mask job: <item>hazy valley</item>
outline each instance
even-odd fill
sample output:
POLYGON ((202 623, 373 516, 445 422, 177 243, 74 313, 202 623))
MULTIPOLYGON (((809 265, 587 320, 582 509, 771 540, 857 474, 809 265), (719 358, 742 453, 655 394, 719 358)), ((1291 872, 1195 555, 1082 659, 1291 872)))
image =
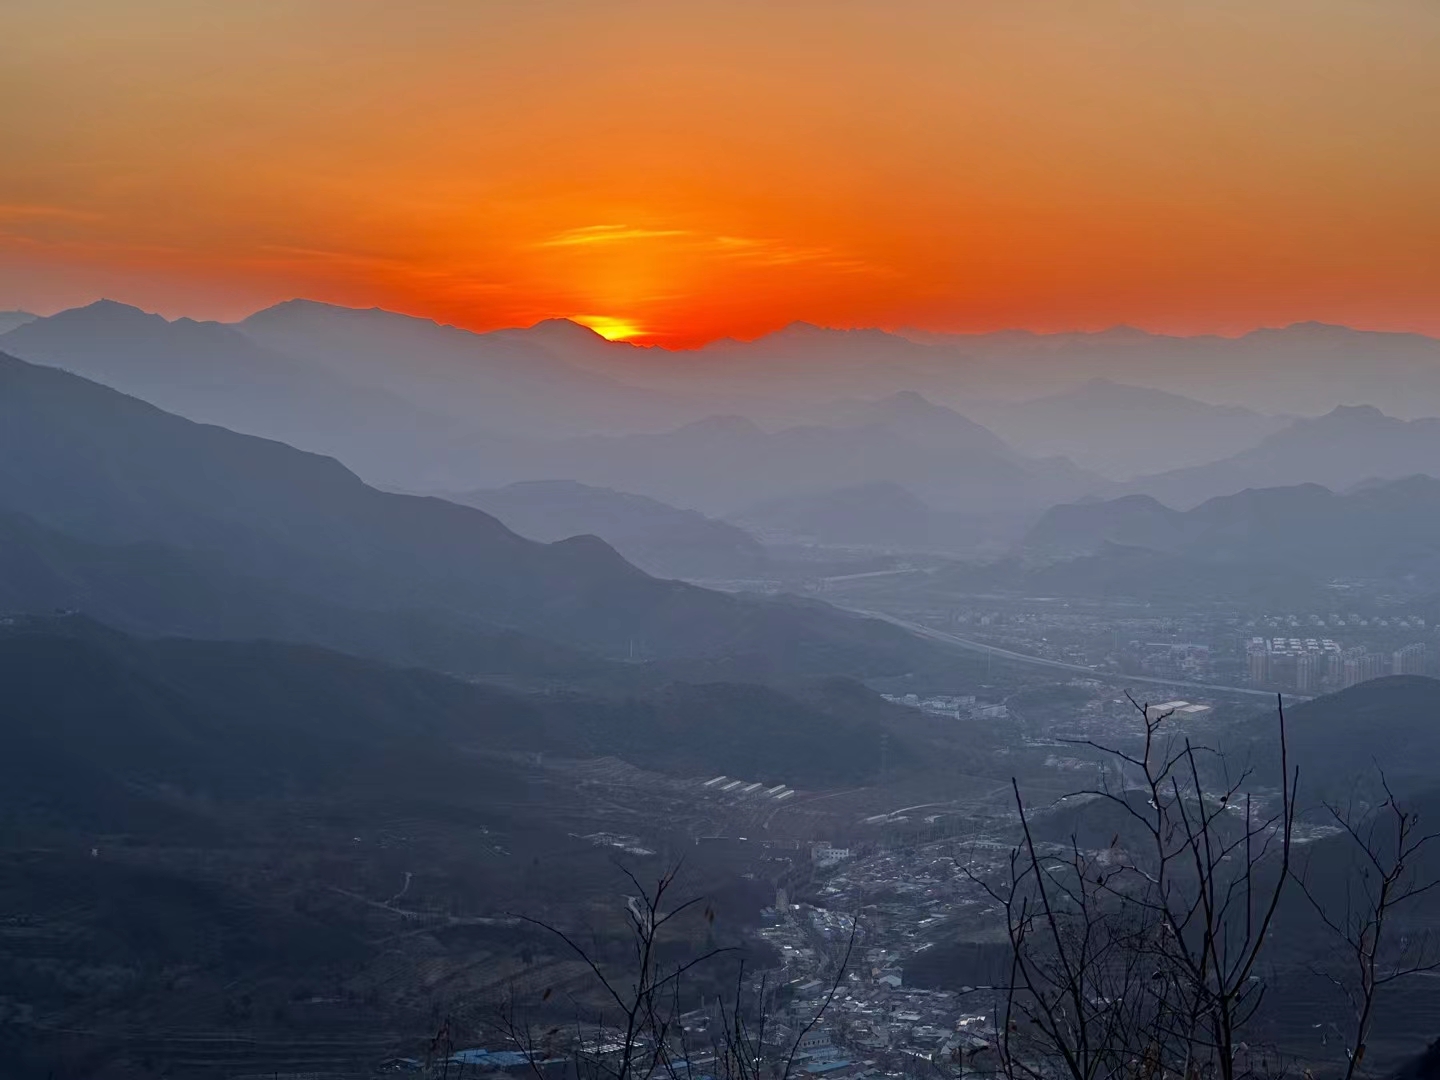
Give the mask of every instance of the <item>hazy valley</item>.
POLYGON ((1440 7, 1432 2, 1301 3, 568 0, 558 3, 19 0, 0 14, 0 1080, 1440 1080, 1440 7))
MULTIPOLYGON (((561 985, 585 999, 587 979, 522 913, 619 934, 615 859, 639 873, 682 859, 694 886, 723 896, 712 931, 797 985, 825 968, 810 939, 830 911, 870 911, 869 964, 946 997, 989 976, 994 914, 985 895, 937 865, 1014 842, 1008 778, 1018 776, 1054 843, 1073 828, 1045 803, 1082 786, 1099 757, 1067 739, 1133 739, 1127 688, 1141 700, 1185 700, 1185 731, 1276 767, 1258 719, 1277 690, 1294 703, 1292 751, 1316 800, 1365 781, 1367 755, 1416 806, 1440 798, 1422 761, 1433 741, 1440 595, 1440 420, 1392 418, 1367 404, 1306 416, 1314 398, 1272 399, 1273 414, 1113 382, 1136 338, 1068 376, 1075 388, 1006 403, 980 363, 873 334, 826 354, 808 330, 696 357, 711 379, 667 386, 656 355, 561 324, 481 335, 387 314, 289 303, 233 325, 179 322, 106 303, 20 323, 0 339, 0 608, 6 686, 7 1047, 18 1061, 95 1061, 106 1075, 146 1075, 147 1061, 221 1076, 244 1060, 355 1062, 407 1055, 440 1014, 481 1042, 516 986, 561 985), (819 382, 878 396, 792 402, 778 356, 819 382), (860 361, 865 349, 897 347, 909 358, 901 369, 860 361), (930 899, 865 899, 922 879, 930 899)), ((1273 980, 1308 1010, 1335 1008, 1307 978, 1306 913, 1286 903, 1273 980)), ((1262 1018, 1278 1045, 1326 1061, 1287 1006, 1262 1018)), ((1419 1049, 1405 1032, 1423 995, 1374 1036, 1396 1057, 1419 1049)), ((884 1006, 865 973, 846 995, 862 1011, 884 1006)))

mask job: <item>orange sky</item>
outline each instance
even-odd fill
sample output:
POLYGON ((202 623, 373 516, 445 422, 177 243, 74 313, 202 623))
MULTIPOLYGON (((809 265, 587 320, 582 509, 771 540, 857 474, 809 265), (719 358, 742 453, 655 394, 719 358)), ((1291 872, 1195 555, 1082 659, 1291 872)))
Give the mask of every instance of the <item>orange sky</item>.
POLYGON ((837 326, 1074 329, 1126 323, 1175 332, 1232 331, 1309 319, 1440 333, 1440 12, 1436 0, 654 0, 6 0, 0 21, 0 305, 48 311, 106 295, 168 314, 230 318, 291 295, 407 311, 479 329, 557 316, 598 316, 643 329, 649 341, 683 346, 723 335, 752 336, 796 319, 837 326))

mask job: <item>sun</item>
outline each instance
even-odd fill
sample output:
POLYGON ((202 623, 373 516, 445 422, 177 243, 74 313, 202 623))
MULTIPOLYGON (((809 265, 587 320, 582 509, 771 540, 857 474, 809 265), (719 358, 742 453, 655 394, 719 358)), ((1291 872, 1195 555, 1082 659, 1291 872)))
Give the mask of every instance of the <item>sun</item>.
POLYGON ((601 315, 573 315, 571 320, 592 330, 609 341, 625 341, 643 335, 644 331, 636 322, 623 318, 601 315))

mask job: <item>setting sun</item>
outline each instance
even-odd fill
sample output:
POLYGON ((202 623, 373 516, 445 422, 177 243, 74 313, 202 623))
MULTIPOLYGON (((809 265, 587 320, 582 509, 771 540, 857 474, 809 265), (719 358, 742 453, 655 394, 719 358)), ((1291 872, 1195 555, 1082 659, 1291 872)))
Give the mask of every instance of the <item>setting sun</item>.
POLYGON ((644 335, 644 330, 632 320, 602 315, 572 315, 571 320, 592 330, 609 341, 626 341, 644 335))
POLYGON ((302 4, 73 0, 0 4, 7 93, 0 95, 0 307, 50 312, 104 295, 169 315, 233 319, 290 296, 398 310, 475 330, 522 326, 575 311, 627 314, 579 319, 608 338, 676 348, 758 336, 794 321, 943 331, 1100 329, 1119 323, 1175 333, 1235 332, 1311 319, 1385 329, 1440 331, 1435 101, 1440 101, 1440 8, 1426 3, 1043 3, 971 4, 911 0, 900 18, 879 1, 747 5, 655 2, 500 5, 436 2, 413 5, 314 0, 302 4))
POLYGON ((0 1080, 379 1080, 990 1080, 1232 1080, 1439 1080, 1440 945, 1440 685, 1440 0, 0 0, 0 946, 0 1080))

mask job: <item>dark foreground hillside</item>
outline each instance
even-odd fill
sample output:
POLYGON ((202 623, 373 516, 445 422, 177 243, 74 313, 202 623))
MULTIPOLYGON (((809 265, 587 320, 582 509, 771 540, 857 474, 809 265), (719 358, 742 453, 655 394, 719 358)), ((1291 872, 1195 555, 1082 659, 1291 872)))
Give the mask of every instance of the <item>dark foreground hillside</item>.
MULTIPOLYGON (((1393 790, 1403 796, 1440 786, 1435 764, 1440 758, 1440 679, 1412 675, 1379 678, 1287 709, 1287 726, 1292 764, 1300 769, 1303 800, 1310 804, 1375 796, 1378 771, 1383 771, 1393 790)), ((1273 712, 1256 715, 1246 729, 1246 753, 1252 756, 1257 768, 1272 773, 1278 765, 1273 712)))
POLYGON ((430 767, 464 753, 487 755, 556 754, 578 759, 614 755, 641 767, 684 776, 725 773, 812 786, 863 783, 876 775, 881 734, 890 738, 889 763, 903 769, 918 760, 903 731, 919 714, 888 704, 856 683, 797 683, 792 693, 744 683, 675 684, 641 696, 595 697, 569 692, 524 695, 457 680, 421 669, 400 669, 304 645, 131 638, 77 615, 51 620, 20 620, 0 629, 0 677, 6 689, 0 776, 9 794, 5 812, 14 817, 52 808, 64 823, 112 831, 133 812, 195 814, 205 806, 292 793, 363 792, 363 784, 381 772, 404 776, 399 766, 430 767))
POLYGON ((938 760, 915 711, 893 708, 854 682, 797 683, 792 692, 735 684, 680 684, 632 697, 516 693, 298 645, 131 638, 77 615, 50 620, 12 619, 0 629, 0 789, 0 1047, 10 1076, 96 1076, 222 1076, 275 1067, 376 1061, 417 1047, 442 1013, 459 1013, 470 1030, 482 1030, 514 978, 541 979, 583 996, 590 984, 553 942, 510 917, 518 911, 592 924, 601 949, 624 929, 619 859, 645 877, 683 856, 691 888, 711 894, 718 921, 702 933, 736 941, 774 889, 740 877, 727 852, 694 845, 737 811, 701 782, 719 773, 813 790, 872 783, 883 760, 892 779, 960 762, 953 752, 938 760), (606 837, 636 831, 663 838, 661 847, 617 849, 606 837))

